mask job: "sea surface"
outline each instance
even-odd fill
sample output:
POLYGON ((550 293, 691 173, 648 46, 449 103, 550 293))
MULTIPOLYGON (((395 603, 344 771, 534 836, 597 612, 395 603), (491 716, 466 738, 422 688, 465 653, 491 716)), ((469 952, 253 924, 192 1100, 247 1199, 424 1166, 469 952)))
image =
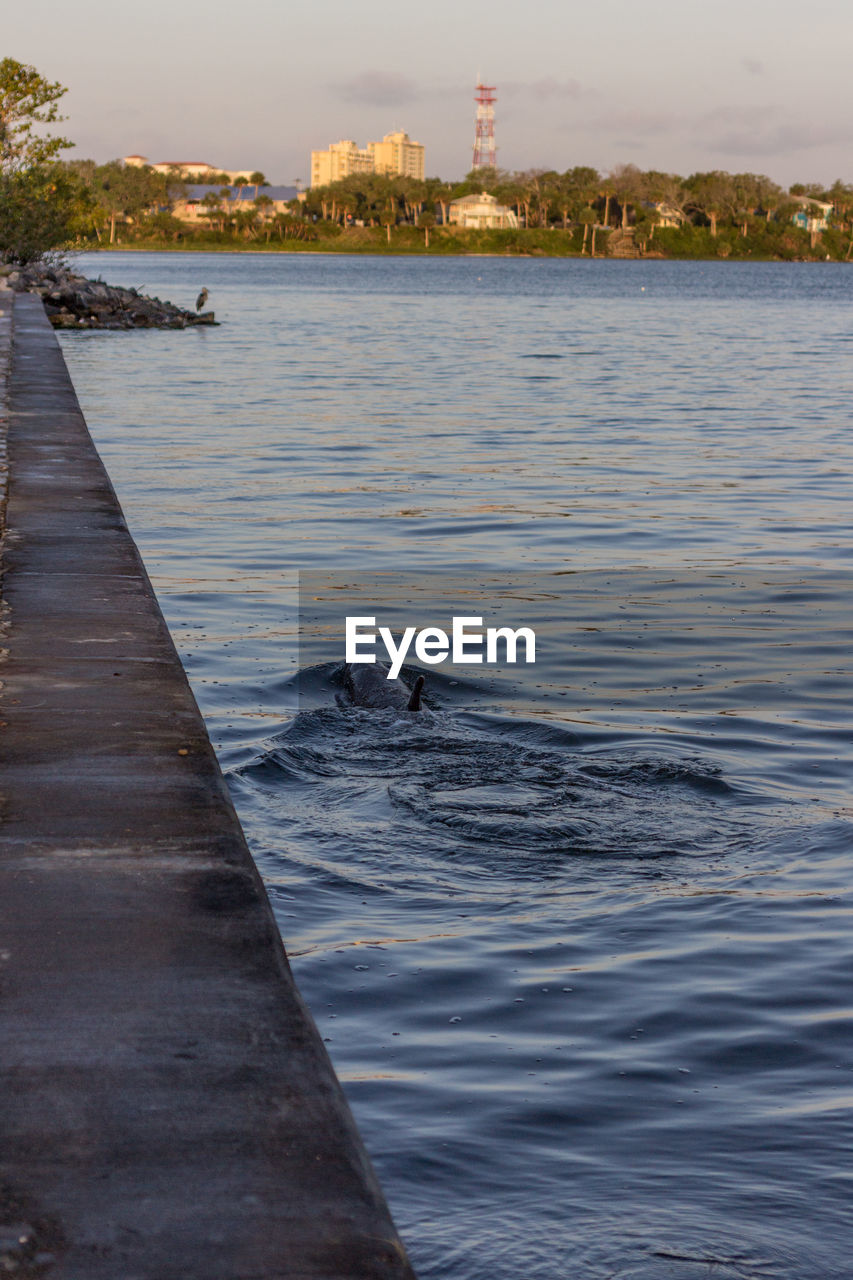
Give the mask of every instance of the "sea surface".
POLYGON ((172 332, 62 334, 62 345, 87 419, 145 560, 218 752, 301 987, 336 1067, 421 1280, 838 1280, 851 1276, 853 1164, 853 804, 851 800, 853 267, 838 265, 115 253, 81 258, 85 271, 189 306, 205 285, 221 327, 172 332), (425 672, 427 709, 419 714, 352 707, 340 676, 345 616, 448 630, 455 615, 536 632, 536 663, 405 665, 403 679, 425 672))

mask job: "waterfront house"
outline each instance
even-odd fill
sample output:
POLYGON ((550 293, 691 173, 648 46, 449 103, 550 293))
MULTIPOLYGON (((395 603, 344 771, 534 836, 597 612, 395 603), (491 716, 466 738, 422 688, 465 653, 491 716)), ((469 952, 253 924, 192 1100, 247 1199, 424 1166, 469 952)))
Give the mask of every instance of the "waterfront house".
POLYGON ((449 224, 471 229, 514 229, 518 227, 518 219, 515 211, 499 203, 496 197, 486 192, 471 194, 452 201, 449 206, 449 224))
POLYGON ((801 206, 798 211, 793 214, 792 220, 795 225, 811 233, 821 232, 827 229, 829 225, 829 219, 834 209, 833 204, 805 196, 792 196, 791 199, 801 206))
POLYGON ((684 211, 665 201, 643 202, 643 206, 649 211, 655 226, 662 228, 680 228, 688 219, 684 211))

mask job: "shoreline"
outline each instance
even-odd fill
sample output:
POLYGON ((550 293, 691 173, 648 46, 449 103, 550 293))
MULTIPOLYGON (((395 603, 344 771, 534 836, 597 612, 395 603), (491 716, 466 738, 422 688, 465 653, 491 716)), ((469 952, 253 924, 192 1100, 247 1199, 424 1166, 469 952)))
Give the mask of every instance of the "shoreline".
POLYGON ((828 265, 853 266, 853 261, 845 258, 825 256, 785 258, 777 255, 750 254, 742 256, 724 255, 694 256, 658 253, 627 257, 605 254, 549 253, 544 250, 530 251, 493 251, 461 250, 453 252, 432 252, 411 247, 384 250, 379 247, 303 248, 270 246, 264 247, 252 246, 196 244, 158 244, 129 242, 120 244, 85 247, 74 246, 64 252, 72 259, 84 254, 145 253, 231 254, 252 256, 291 255, 403 258, 428 258, 434 260, 472 258, 629 263, 672 262, 698 262, 726 264, 777 263, 781 265, 828 265))

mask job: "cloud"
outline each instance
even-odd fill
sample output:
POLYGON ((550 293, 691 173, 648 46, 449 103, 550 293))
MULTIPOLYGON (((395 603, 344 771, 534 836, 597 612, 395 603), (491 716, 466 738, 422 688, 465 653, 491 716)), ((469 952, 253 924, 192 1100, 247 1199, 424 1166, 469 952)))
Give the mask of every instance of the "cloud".
POLYGON ((847 141, 848 135, 843 126, 823 121, 809 121, 793 115, 786 108, 771 104, 753 105, 725 104, 709 111, 675 117, 665 112, 634 112, 606 111, 595 116, 587 122, 590 132, 608 138, 628 154, 663 140, 686 143, 693 153, 749 158, 771 158, 804 152, 847 141))
POLYGON ((553 77, 548 77, 533 81, 507 81, 498 85, 498 98, 504 97, 527 96, 543 100, 566 99, 577 99, 584 91, 580 83, 575 79, 559 80, 553 77))
POLYGON ((813 123, 785 116, 782 109, 768 106, 763 108, 727 106, 710 113, 703 121, 697 121, 692 132, 694 140, 702 143, 712 151, 747 157, 768 157, 811 150, 843 141, 849 136, 842 127, 821 123, 813 123))
POLYGON ((391 107, 406 104, 418 97, 418 90, 414 82, 401 75, 370 69, 335 87, 338 93, 346 102, 383 107, 391 107))
POLYGON ((667 112, 607 111, 593 117, 586 123, 590 134, 606 139, 609 148, 619 148, 623 155, 631 157, 643 152, 647 147, 663 138, 671 138, 678 133, 678 124, 667 112))
POLYGON ((639 112, 633 111, 621 112, 613 111, 601 114, 594 118, 592 126, 601 131, 610 133, 618 137, 643 138, 651 138, 673 133, 677 128, 677 123, 668 112, 639 112))
POLYGON ((741 58, 741 65, 746 71, 752 75, 761 75, 764 71, 764 64, 760 61, 754 58, 748 57, 741 58))

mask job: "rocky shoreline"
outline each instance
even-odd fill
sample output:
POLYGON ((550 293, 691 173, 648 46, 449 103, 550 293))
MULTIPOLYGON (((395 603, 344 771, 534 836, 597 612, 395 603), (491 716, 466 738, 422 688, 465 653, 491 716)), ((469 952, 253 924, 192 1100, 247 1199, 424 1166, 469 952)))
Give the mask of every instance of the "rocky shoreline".
POLYGON ((214 312, 196 313, 142 294, 137 290, 108 285, 102 280, 91 280, 75 273, 65 265, 30 264, 22 267, 0 267, 0 289, 4 283, 15 292, 34 292, 42 298, 47 315, 54 327, 60 329, 100 329, 123 330, 139 328, 161 328, 180 329, 192 326, 216 324, 214 312))

